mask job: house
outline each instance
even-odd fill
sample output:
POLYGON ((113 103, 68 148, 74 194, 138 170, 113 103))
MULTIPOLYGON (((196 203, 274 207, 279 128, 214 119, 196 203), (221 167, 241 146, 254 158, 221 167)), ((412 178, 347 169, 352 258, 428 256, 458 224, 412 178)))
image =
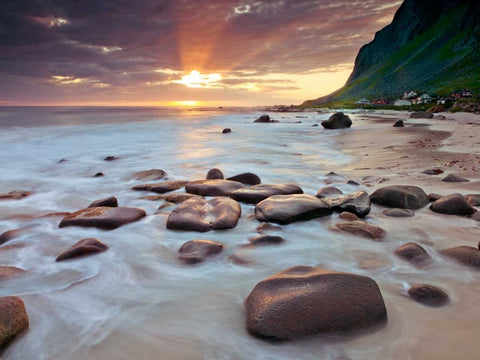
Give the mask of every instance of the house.
POLYGON ((432 98, 429 94, 425 93, 418 97, 417 98, 412 100, 412 103, 415 104, 426 104, 431 103, 433 99, 432 98))
POLYGON ((360 99, 360 100, 356 102, 356 104, 367 105, 371 104, 370 103, 370 101, 368 99, 364 98, 360 99))
POLYGON ((374 101, 371 103, 374 105, 387 105, 387 101, 384 99, 378 99, 374 101))
POLYGON ((412 102, 408 100, 403 99, 399 99, 394 102, 395 107, 396 106, 408 106, 412 105, 412 102))
POLYGON ((463 88, 462 89, 458 89, 452 92, 453 93, 449 96, 453 99, 458 99, 469 98, 473 97, 473 92, 470 90, 463 88))
POLYGON ((403 98, 407 100, 416 98, 419 95, 414 91, 405 91, 403 98))
POLYGON ((437 99, 437 104, 440 105, 446 104, 446 101, 447 99, 443 97, 441 97, 437 99))

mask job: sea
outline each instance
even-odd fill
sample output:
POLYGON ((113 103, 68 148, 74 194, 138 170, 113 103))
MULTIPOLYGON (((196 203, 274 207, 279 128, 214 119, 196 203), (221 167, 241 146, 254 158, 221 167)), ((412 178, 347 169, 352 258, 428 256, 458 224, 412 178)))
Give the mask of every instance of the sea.
MULTIPOLYGON (((166 218, 174 206, 140 198, 148 194, 130 189, 143 182, 130 178, 137 171, 162 168, 171 180, 202 180, 211 168, 221 169, 226 177, 253 171, 267 184, 298 183, 308 195, 329 184, 349 193, 359 189, 340 176, 333 180, 326 174, 354 163, 355 157, 344 152, 338 142, 341 132, 323 130, 319 124, 332 113, 305 112, 269 113, 279 123, 265 124, 252 122, 265 112, 254 109, 202 109, 86 107, 1 107, 0 115, 0 194, 23 189, 33 194, 22 200, 0 200, 0 232, 22 228, 18 236, 0 247, 0 265, 24 268, 25 273, 0 282, 0 296, 18 295, 24 300, 31 326, 2 353, 3 360, 62 360, 241 359, 288 360, 429 359, 426 348, 435 348, 435 341, 444 336, 461 348, 452 347, 452 354, 461 350, 470 329, 478 328, 478 316, 468 316, 478 308, 479 291, 467 292, 479 275, 452 263, 431 271, 417 269, 394 256, 393 249, 417 236, 397 225, 398 235, 387 242, 380 243, 332 231, 331 227, 338 221, 338 215, 282 226, 282 230, 270 232, 285 238, 284 244, 254 248, 242 247, 256 232, 259 223, 253 216, 255 206, 242 204, 242 217, 234 229, 204 233, 166 230, 166 218), (319 335, 291 342, 274 343, 252 337, 246 330, 244 301, 258 282, 278 272, 297 265, 307 265, 370 276, 379 284, 386 303, 389 320, 383 329, 358 334, 319 335), (50 213, 71 212, 87 207, 93 200, 116 196, 120 205, 143 208, 147 214, 144 219, 109 231, 76 227, 59 228, 60 216, 43 216, 50 213), (412 276, 417 282, 450 285, 452 299, 464 298, 462 308, 451 306, 442 310, 443 321, 436 321, 439 310, 414 303, 405 295, 412 276), (184 265, 176 258, 181 244, 193 239, 207 239, 224 243, 223 253, 197 265, 184 265), (57 256, 79 240, 94 237, 109 245, 105 253, 57 263, 57 256), (247 260, 246 264, 236 264, 229 259, 233 253, 247 260), (117 157, 115 161, 104 161, 107 156, 117 157), (230 128, 232 133, 222 134, 224 128, 230 128), (100 171, 104 176, 94 177, 100 171)), ((359 115, 351 114, 356 129, 364 127, 359 115)), ((457 223, 459 228, 472 226, 461 218, 457 223)), ((445 353, 436 359, 452 359, 451 354, 445 353)), ((476 336, 467 342, 473 348, 476 336)))

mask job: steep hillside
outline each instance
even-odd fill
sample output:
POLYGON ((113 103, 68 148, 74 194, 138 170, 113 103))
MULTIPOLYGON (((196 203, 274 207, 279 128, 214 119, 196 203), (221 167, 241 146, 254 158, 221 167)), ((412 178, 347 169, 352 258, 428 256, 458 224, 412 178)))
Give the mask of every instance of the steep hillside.
POLYGON ((377 33, 373 41, 362 47, 357 56, 354 69, 345 86, 332 94, 322 98, 305 102, 304 105, 311 106, 333 101, 352 101, 361 98, 397 97, 405 91, 410 89, 446 94, 456 88, 466 87, 472 89, 476 94, 480 93, 480 2, 473 0, 462 1, 456 0, 428 2, 423 0, 405 0, 395 15, 392 23, 377 33))

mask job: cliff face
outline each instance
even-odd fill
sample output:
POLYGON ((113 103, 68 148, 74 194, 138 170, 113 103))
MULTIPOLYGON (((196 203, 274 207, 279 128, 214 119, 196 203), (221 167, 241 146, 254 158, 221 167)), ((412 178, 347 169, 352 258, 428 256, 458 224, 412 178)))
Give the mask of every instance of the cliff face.
POLYGON ((345 86, 329 96, 308 102, 305 105, 317 105, 328 101, 345 100, 353 100, 363 97, 397 97, 406 90, 417 90, 434 92, 442 94, 447 93, 454 88, 464 87, 471 88, 476 93, 480 93, 480 0, 438 0, 434 1, 416 0, 405 0, 395 15, 392 23, 375 34, 374 40, 361 48, 357 56, 354 69, 345 86))

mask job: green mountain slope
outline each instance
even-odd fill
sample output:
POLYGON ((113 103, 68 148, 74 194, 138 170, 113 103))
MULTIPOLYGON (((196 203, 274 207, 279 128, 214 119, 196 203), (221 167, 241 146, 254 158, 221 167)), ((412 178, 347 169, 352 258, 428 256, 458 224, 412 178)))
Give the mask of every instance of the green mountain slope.
POLYGON ((374 99, 384 97, 397 97, 407 90, 425 91, 444 95, 448 95, 454 88, 470 88, 476 94, 480 94, 480 2, 475 1, 441 0, 437 2, 427 2, 423 0, 405 0, 397 12, 392 23, 377 33, 374 40, 362 48, 357 56, 354 71, 344 87, 325 97, 305 102, 305 106, 319 105, 330 102, 342 102, 355 101, 363 97, 374 99))

